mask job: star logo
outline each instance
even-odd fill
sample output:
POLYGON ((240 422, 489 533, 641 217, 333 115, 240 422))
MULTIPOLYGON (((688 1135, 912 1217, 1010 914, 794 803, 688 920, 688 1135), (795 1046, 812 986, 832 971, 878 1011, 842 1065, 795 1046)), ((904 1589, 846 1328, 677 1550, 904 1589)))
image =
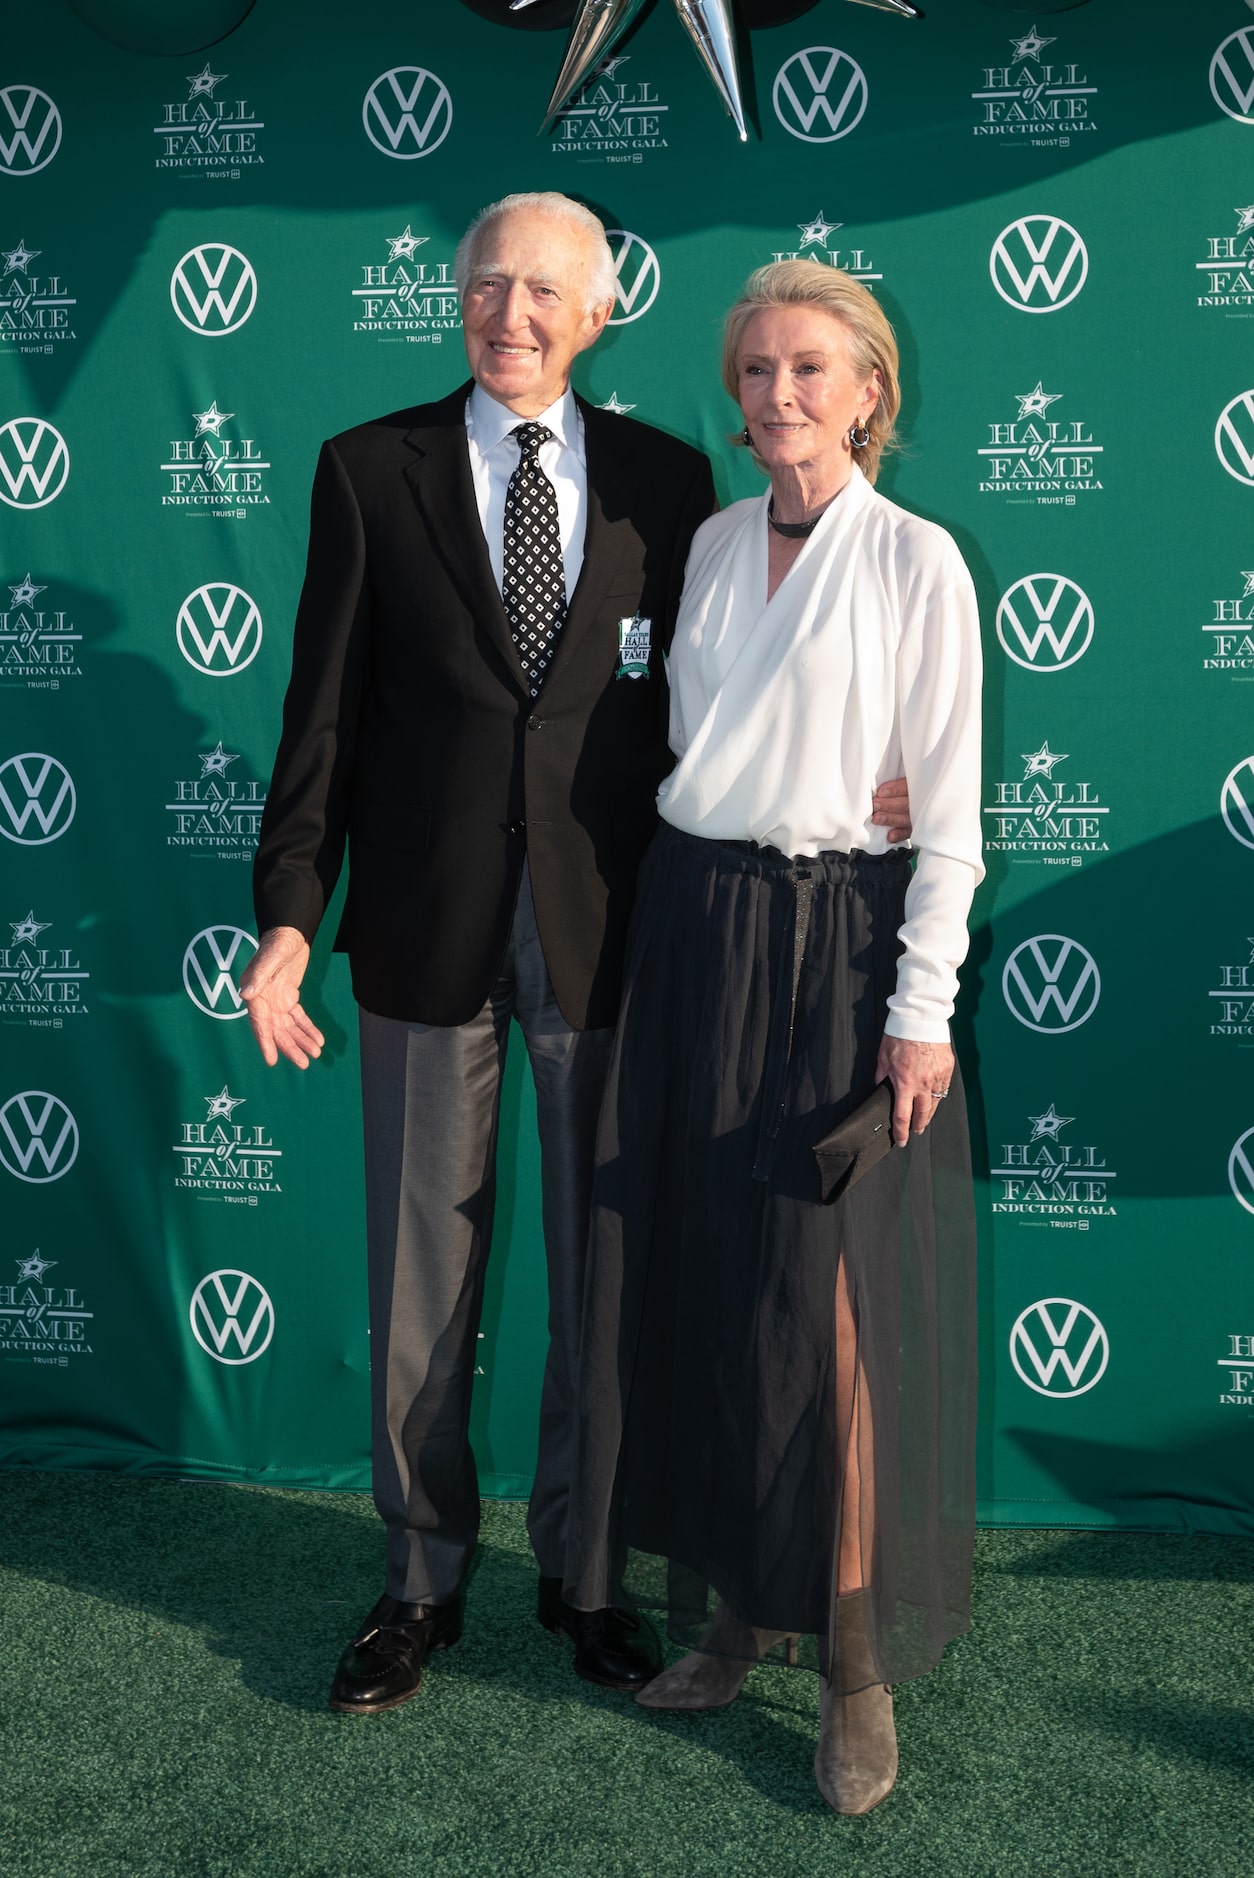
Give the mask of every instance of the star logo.
POLYGON ((1034 26, 1027 35, 1011 41, 1014 59, 1039 59, 1040 52, 1048 45, 1056 42, 1056 37, 1041 37, 1034 26))
POLYGON ((29 1258, 17 1260, 19 1279, 32 1279, 37 1282, 41 1280, 44 1273, 55 1265, 57 1261, 46 1261, 41 1258, 38 1247, 29 1258))
POLYGON ((201 779, 214 775, 225 775, 228 765, 238 759, 238 754, 226 754, 220 740, 212 752, 199 754, 202 766, 201 779))
POLYGON ((1026 766, 1023 781, 1035 775, 1044 775, 1048 780, 1052 775, 1052 768, 1068 758, 1066 753, 1054 754, 1050 752, 1048 742, 1044 741, 1039 751, 1032 753, 1019 753, 1026 766))
POLYGON ((616 392, 612 391, 608 400, 598 408, 617 415, 627 414, 637 408, 637 404, 618 401, 616 392))
POLYGON ((231 1098, 226 1084, 218 1095, 204 1098, 208 1105, 206 1121, 217 1119, 230 1120, 234 1109, 244 1103, 246 1098, 231 1098))
POLYGON ((30 605, 38 594, 46 590, 45 586, 33 583, 29 571, 24 579, 15 585, 10 583, 9 586, 12 598, 12 605, 16 608, 30 605))
POLYGON ((4 273, 6 277, 15 272, 27 273, 30 264, 43 251, 31 251, 25 248, 24 240, 20 239, 16 249, 9 251, 0 251, 5 263, 4 273))
POLYGON ((1254 204, 1243 207, 1238 207, 1235 211, 1239 217, 1238 234, 1244 233, 1254 228, 1254 204))
POLYGON ((624 63, 628 62, 631 55, 617 55, 604 60, 596 69, 596 76, 608 79, 612 78, 617 69, 624 63))
POLYGON ((192 414, 196 425, 195 438, 210 433, 215 437, 219 437, 222 425, 233 417, 235 413, 222 413, 218 411, 215 399, 207 411, 192 414))
MULTIPOLYGON (((1254 570, 1241 570, 1242 575, 1246 582, 1245 588, 1241 597, 1244 598, 1254 595, 1254 570)), ((37 589, 38 592, 43 589, 37 589)))
POLYGON ((48 928, 51 922, 37 922, 32 910, 29 914, 17 922, 9 922, 12 932, 12 944, 34 943, 40 933, 48 928))
POLYGON ((1060 1130, 1074 1120, 1074 1117, 1058 1115, 1052 1101, 1049 1109, 1041 1115, 1028 1117, 1033 1125, 1032 1141, 1044 1138, 1056 1140, 1060 1130))
POLYGON ((228 74, 213 74, 208 61, 199 75, 187 75, 190 88, 188 101, 199 96, 212 98, 216 87, 228 74))
POLYGON ((827 223, 821 210, 810 223, 797 225, 801 236, 801 249, 807 248, 812 245, 818 245, 826 249, 827 237, 844 225, 837 223, 831 224, 827 223))
POLYGON ((1247 942, 1251 944, 1251 953, 1249 961, 1246 962, 1254 965, 1254 936, 1247 935, 1247 942))
POLYGON ((1044 416, 1052 403, 1058 401, 1064 394, 1044 394, 1042 380, 1029 394, 1014 394, 1020 406, 1019 413, 1020 420, 1033 416, 1044 416))
POLYGON ((389 244, 388 262, 413 258, 418 248, 430 238, 422 236, 414 236, 408 223, 402 235, 385 237, 389 244))

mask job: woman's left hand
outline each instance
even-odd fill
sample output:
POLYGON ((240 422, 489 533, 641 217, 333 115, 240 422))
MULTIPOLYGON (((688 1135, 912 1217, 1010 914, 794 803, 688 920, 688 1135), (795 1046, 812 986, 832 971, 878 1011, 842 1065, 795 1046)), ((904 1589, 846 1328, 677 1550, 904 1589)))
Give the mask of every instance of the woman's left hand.
POLYGON ((911 1132, 922 1135, 935 1114, 940 1101, 948 1092, 954 1067, 954 1052, 949 1044, 910 1041, 885 1034, 881 1040, 876 1067, 876 1084, 887 1078, 892 1082, 894 1095, 892 1126, 894 1146, 905 1147, 911 1132))

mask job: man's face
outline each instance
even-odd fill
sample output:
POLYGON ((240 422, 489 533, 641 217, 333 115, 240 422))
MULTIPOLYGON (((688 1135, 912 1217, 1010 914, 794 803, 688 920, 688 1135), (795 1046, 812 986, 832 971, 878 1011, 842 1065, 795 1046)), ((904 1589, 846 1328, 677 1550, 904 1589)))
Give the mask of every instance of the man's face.
POLYGON ((558 399, 566 389, 573 359, 597 339, 611 309, 584 310, 588 269, 587 242, 580 230, 569 223, 529 211, 514 211, 499 218, 480 232, 462 310, 464 344, 474 379, 487 393, 524 419, 536 417, 558 399))

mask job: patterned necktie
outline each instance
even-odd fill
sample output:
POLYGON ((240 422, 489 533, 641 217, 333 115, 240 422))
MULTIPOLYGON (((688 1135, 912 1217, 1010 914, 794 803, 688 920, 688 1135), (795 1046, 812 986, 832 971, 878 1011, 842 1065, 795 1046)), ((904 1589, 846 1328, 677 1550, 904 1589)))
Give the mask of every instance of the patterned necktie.
POLYGON ((511 432, 518 441, 520 456, 507 488, 504 525, 503 603, 532 698, 538 696, 566 611, 566 594, 556 492, 538 462, 538 450, 554 434, 541 424, 528 421, 511 432))

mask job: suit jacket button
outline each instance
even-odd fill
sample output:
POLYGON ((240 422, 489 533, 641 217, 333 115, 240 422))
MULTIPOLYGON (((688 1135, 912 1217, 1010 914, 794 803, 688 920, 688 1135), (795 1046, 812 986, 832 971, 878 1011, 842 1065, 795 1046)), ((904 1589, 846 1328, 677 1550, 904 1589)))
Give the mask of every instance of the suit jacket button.
POLYGON ((544 727, 544 721, 533 715, 527 719, 527 729, 535 731, 544 727))
POLYGON ((512 835, 519 836, 525 832, 526 824, 524 820, 513 820, 507 826, 507 832, 512 835))

